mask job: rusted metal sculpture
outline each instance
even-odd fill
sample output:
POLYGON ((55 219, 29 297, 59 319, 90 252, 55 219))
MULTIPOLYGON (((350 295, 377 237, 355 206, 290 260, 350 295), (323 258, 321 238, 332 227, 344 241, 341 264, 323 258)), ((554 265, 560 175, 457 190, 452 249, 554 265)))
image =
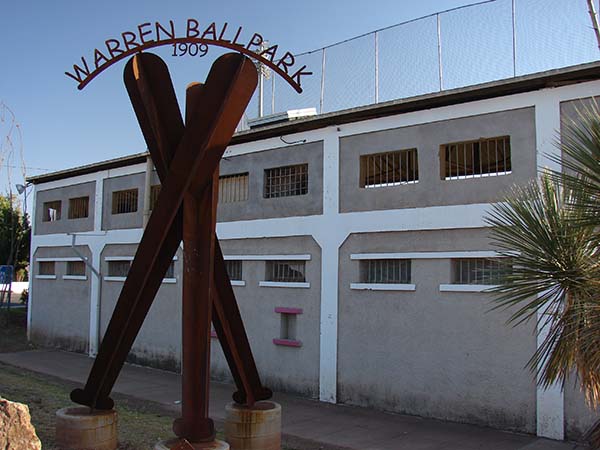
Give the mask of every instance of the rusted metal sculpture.
POLYGON ((211 318, 238 389, 233 397, 236 402, 250 405, 271 397, 271 391, 262 386, 227 272, 220 247, 215 234, 219 162, 251 98, 257 83, 257 71, 251 60, 240 54, 226 54, 216 60, 204 85, 196 83, 187 88, 185 124, 180 111, 167 67, 158 56, 148 53, 138 53, 126 64, 124 81, 139 123, 162 185, 161 191, 138 248, 85 387, 71 392, 71 399, 77 403, 99 409, 111 409, 114 404, 109 395, 182 238, 184 243, 183 298, 182 417, 176 420, 173 427, 175 434, 192 442, 214 440, 214 425, 208 414, 210 341, 211 318))

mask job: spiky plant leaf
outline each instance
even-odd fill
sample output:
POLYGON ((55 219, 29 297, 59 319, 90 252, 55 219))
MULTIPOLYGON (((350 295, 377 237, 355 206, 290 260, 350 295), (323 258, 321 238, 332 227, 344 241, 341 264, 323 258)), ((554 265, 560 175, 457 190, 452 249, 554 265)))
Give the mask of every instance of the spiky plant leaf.
POLYGON ((587 397, 595 404, 598 400, 598 386, 597 371, 589 365, 588 358, 594 346, 598 347, 598 335, 591 331, 588 310, 598 306, 598 291, 600 276, 599 251, 593 238, 595 231, 593 226, 573 226, 574 221, 581 224, 584 209, 569 207, 579 199, 580 193, 561 186, 545 173, 539 183, 533 182, 524 187, 515 188, 503 203, 496 204, 486 220, 491 227, 492 239, 503 255, 512 257, 512 270, 501 274, 498 286, 490 291, 495 294, 498 308, 511 308, 513 312, 508 321, 516 325, 531 318, 538 320, 538 329, 543 329, 546 335, 538 349, 528 363, 528 367, 538 375, 539 382, 546 387, 556 382, 563 384, 574 369, 580 382, 591 394, 587 397))

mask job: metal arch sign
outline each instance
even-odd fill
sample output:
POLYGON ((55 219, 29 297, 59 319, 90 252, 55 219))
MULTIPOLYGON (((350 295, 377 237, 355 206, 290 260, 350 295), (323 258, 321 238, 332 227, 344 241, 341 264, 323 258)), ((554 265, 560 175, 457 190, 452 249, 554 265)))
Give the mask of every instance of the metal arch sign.
POLYGON ((81 63, 73 64, 73 71, 64 73, 77 82, 79 91, 83 88, 102 72, 117 62, 134 54, 150 48, 185 43, 221 47, 237 51, 266 65, 279 75, 299 93, 302 93, 302 77, 312 75, 305 65, 298 67, 294 55, 288 51, 284 52, 283 56, 278 58, 281 53, 278 45, 271 45, 265 49, 263 47, 266 42, 261 34, 255 33, 248 39, 244 39, 242 26, 228 30, 228 23, 224 22, 220 27, 214 22, 202 29, 198 20, 192 18, 187 20, 184 28, 176 28, 174 21, 169 19, 168 26, 158 21, 143 23, 137 26, 136 31, 123 31, 118 39, 113 38, 105 40, 103 48, 94 48, 92 58, 88 61, 85 57, 81 56, 81 63))

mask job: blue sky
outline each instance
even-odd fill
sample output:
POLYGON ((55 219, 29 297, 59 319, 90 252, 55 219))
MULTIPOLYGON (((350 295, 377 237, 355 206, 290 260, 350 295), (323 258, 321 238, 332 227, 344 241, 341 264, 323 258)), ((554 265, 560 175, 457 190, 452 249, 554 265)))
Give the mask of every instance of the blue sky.
MULTIPOLYGON (((94 80, 82 92, 76 89, 75 82, 64 75, 82 55, 88 55, 105 40, 144 22, 173 20, 182 25, 189 16, 205 23, 215 22, 241 26, 248 32, 259 32, 282 48, 297 53, 314 49, 361 34, 438 11, 472 3, 464 0, 422 0, 418 2, 403 0, 307 0, 292 2, 272 1, 254 2, 228 1, 212 2, 187 0, 183 1, 141 0, 123 1, 107 0, 103 2, 58 0, 54 1, 3 0, 0 16, 0 100, 11 108, 21 126, 24 156, 29 176, 144 151, 145 146, 122 82, 123 62, 118 63, 94 80)), ((156 50, 169 64, 178 96, 182 97, 188 82, 204 80, 208 64, 215 58, 172 58, 168 47, 156 50)), ((0 169, 0 191, 7 192, 7 168, 0 169)), ((12 169, 12 184, 22 182, 20 169, 12 169)), ((561 0, 579 6, 585 4, 584 0, 561 0)), ((20 158, 16 155, 7 163, 20 166, 20 158)), ((499 39, 506 41, 506 31, 496 31, 499 39)), ((526 0, 541 5, 548 5, 545 0, 526 0)), ((551 41, 546 51, 553 53, 556 46, 551 41)), ((461 29, 470 29, 469 24, 456 25, 461 29)), ((573 54, 572 49, 564 48, 563 54, 573 54)), ((551 20, 545 20, 543 26, 552 27, 551 20)), ((344 58, 337 69, 344 71, 344 58)), ((589 52, 589 38, 583 47, 589 52)), ((577 59, 591 59, 586 53, 577 59)))

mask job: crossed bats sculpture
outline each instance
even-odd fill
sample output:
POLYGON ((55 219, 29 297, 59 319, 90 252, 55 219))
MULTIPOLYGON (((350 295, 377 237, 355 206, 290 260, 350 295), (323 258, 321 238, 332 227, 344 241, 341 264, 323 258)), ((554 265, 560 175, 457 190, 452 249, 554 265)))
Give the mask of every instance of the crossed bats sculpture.
POLYGON ((149 151, 162 184, 160 193, 141 240, 84 388, 71 391, 71 399, 76 403, 99 409, 112 409, 114 405, 110 393, 181 241, 184 247, 183 267, 182 350, 182 417, 174 421, 173 428, 176 435, 191 442, 211 441, 215 437, 214 423, 208 416, 210 357, 210 325, 212 321, 237 387, 233 397, 236 402, 248 405, 271 397, 273 392, 262 386, 215 231, 218 187, 218 168, 219 162, 249 102, 257 84, 257 70, 250 59, 238 53, 225 54, 214 62, 205 84, 193 83, 187 87, 185 123, 181 115, 167 66, 162 59, 152 53, 138 53, 128 61, 124 71, 124 82, 149 151))

